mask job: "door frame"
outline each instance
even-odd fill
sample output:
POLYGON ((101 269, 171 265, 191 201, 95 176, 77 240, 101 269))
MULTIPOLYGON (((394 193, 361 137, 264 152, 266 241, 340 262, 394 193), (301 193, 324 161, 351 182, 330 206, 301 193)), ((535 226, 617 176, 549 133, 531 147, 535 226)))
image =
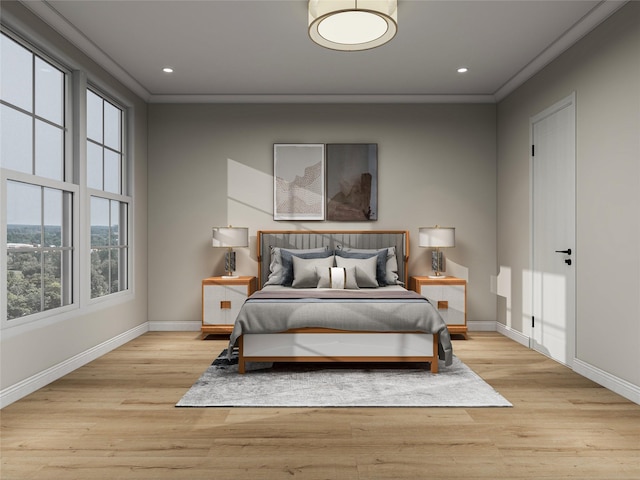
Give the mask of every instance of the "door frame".
POLYGON ((534 124, 543 119, 567 107, 573 107, 572 125, 574 146, 574 210, 573 214, 575 247, 572 257, 574 264, 574 316, 570 333, 566 337, 567 345, 569 353, 567 365, 571 367, 576 354, 577 324, 577 277, 576 254, 578 241, 577 236, 577 150, 576 143, 577 139, 576 124, 576 95, 575 91, 569 95, 529 119, 529 268, 524 277, 523 294, 527 301, 523 303, 526 315, 523 327, 523 333, 529 340, 529 348, 534 349, 534 339, 532 327, 532 320, 534 309, 534 296, 533 292, 534 284, 534 206, 534 157, 532 149, 534 137, 534 124))

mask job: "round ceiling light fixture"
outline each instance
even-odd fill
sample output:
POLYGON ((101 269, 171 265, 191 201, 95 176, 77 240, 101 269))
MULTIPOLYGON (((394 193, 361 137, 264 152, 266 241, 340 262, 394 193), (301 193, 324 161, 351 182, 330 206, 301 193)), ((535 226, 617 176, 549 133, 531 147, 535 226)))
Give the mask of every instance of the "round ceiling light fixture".
POLYGON ((310 0, 308 5, 309 35, 314 42, 326 48, 343 51, 355 51, 371 49, 383 45, 392 39, 397 34, 397 0, 310 0))

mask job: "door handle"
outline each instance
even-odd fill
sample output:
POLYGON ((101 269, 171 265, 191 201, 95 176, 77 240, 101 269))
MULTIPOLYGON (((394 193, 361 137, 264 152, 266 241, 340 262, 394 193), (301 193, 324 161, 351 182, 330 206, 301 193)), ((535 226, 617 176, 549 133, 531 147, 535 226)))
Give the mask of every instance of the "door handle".
POLYGON ((569 255, 571 255, 572 251, 571 249, 566 249, 568 250, 558 250, 554 251, 557 253, 561 253, 569 255))

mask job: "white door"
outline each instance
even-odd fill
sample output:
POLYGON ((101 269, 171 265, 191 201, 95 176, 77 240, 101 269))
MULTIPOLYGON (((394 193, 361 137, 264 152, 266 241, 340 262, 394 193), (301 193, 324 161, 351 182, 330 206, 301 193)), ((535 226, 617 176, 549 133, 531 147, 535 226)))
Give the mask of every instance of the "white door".
POLYGON ((567 98, 542 112, 531 119, 532 157, 532 273, 532 348, 564 364, 571 366, 575 353, 575 194, 575 94, 567 98))

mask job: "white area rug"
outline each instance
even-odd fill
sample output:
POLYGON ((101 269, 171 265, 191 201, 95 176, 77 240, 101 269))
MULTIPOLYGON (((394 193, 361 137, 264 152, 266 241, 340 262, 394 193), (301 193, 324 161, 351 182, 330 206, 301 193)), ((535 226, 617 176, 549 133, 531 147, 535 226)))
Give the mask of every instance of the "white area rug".
POLYGON ((434 375, 427 370, 427 364, 400 365, 396 364, 355 365, 343 364, 271 364, 247 363, 247 373, 242 375, 237 372, 237 358, 227 361, 225 350, 175 406, 180 407, 511 407, 510 403, 455 356, 451 366, 445 367, 442 361, 439 366, 440 373, 434 375))

